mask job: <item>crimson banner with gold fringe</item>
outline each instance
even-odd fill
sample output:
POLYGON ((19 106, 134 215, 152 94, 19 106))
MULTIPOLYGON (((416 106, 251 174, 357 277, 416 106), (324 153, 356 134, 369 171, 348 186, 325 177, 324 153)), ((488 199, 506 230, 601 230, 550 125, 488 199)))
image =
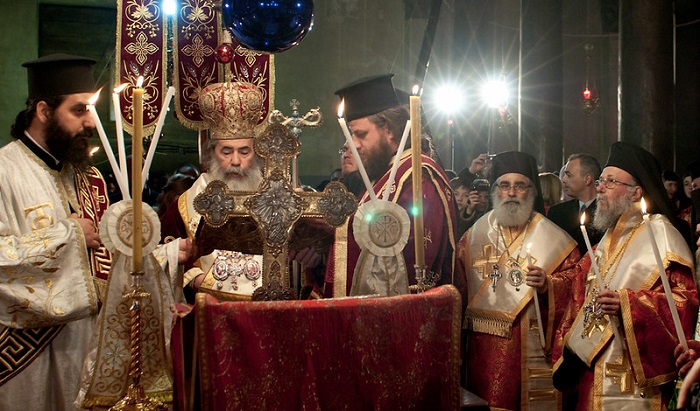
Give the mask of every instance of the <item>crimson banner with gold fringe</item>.
POLYGON ((207 85, 228 80, 250 82, 262 87, 266 91, 265 117, 274 107, 274 71, 273 56, 260 52, 250 51, 240 46, 233 40, 234 55, 232 61, 225 66, 219 63, 216 58, 216 51, 220 44, 229 40, 222 30, 222 19, 210 0, 181 0, 180 9, 174 22, 173 49, 174 66, 173 71, 173 84, 177 90, 175 101, 176 116, 184 126, 193 129, 203 129, 208 127, 204 124, 198 102, 199 94, 207 85))
POLYGON ((175 104, 176 116, 183 125, 192 129, 198 129, 205 128, 199 107, 198 100, 200 92, 209 84, 223 81, 224 74, 215 58, 215 51, 219 44, 221 21, 221 16, 215 10, 211 0, 182 0, 175 22, 173 41, 174 70, 173 83, 177 91, 175 98, 175 104))
POLYGON ((133 133, 133 115, 132 111, 133 99, 133 89, 137 82, 139 76, 144 76, 144 113, 143 117, 144 127, 144 137, 154 132, 158 116, 163 107, 167 81, 167 20, 162 11, 159 0, 117 0, 116 64, 116 84, 126 83, 130 85, 120 93, 121 112, 125 132, 133 133))

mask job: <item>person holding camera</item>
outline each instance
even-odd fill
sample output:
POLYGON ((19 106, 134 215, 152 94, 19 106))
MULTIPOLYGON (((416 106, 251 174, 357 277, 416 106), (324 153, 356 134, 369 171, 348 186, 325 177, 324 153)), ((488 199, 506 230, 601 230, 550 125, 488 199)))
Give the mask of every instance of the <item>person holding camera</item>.
POLYGON ((490 185, 487 179, 475 179, 468 185, 459 176, 453 180, 453 189, 458 210, 457 217, 457 234, 459 238, 482 216, 490 209, 490 185))

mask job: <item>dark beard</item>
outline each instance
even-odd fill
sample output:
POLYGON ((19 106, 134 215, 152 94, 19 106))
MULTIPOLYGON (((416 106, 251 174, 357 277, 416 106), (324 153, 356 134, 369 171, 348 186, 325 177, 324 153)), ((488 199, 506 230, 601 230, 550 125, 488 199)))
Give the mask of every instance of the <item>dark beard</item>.
POLYGON ((46 142, 50 153, 60 161, 73 165, 77 169, 85 169, 92 165, 92 159, 89 153, 89 147, 88 140, 93 134, 92 129, 85 129, 78 134, 72 135, 61 126, 54 116, 50 116, 46 126, 46 142))
POLYGON ((375 182, 385 174, 389 168, 389 165, 393 152, 391 148, 387 142, 381 140, 381 142, 377 149, 369 152, 363 162, 370 181, 375 182))

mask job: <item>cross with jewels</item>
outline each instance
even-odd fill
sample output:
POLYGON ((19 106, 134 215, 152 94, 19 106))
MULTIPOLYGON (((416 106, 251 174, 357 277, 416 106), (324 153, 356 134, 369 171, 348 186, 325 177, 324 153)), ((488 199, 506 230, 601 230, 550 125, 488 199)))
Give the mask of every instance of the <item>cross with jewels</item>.
POLYGON ((496 291, 496 288, 498 280, 502 277, 502 275, 499 270, 498 264, 494 264, 493 267, 493 271, 489 273, 488 278, 492 281, 492 285, 491 286, 494 292, 496 291))
MULTIPOLYGON (((302 116, 298 109, 300 102, 296 99, 292 99, 289 103, 292 108, 292 114, 286 117, 280 110, 273 110, 267 120, 272 124, 280 124, 288 127, 290 132, 299 143, 299 138, 302 132, 302 127, 314 128, 320 126, 323 118, 319 107, 310 110, 302 116)), ((295 186, 298 180, 298 173, 297 156, 294 156, 292 164, 292 184, 295 186)))
MULTIPOLYGON (((296 292, 290 287, 288 254, 292 229, 300 218, 321 218, 332 227, 340 226, 357 208, 357 199, 339 182, 330 182, 322 192, 296 192, 289 182, 289 162, 299 154, 299 142, 283 124, 270 124, 263 133, 255 138, 254 147, 256 154, 264 159, 264 176, 257 192, 231 192, 223 181, 212 181, 203 192, 194 198, 194 207, 203 217, 207 239, 213 239, 214 244, 207 245, 217 249, 233 249, 230 242, 237 224, 233 219, 239 217, 253 217, 262 234, 263 273, 262 285, 254 291, 253 300, 287 300, 296 298, 296 292)), ((325 240, 310 234, 306 236, 300 235, 295 248, 300 249, 306 246, 317 246, 316 242, 325 240)))

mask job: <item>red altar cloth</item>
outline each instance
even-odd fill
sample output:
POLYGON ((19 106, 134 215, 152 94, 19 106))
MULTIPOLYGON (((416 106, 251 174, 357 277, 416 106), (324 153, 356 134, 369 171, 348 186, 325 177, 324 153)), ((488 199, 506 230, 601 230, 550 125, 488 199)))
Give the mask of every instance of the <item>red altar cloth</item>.
POLYGON ((461 305, 459 293, 453 286, 447 285, 416 295, 376 298, 351 298, 280 302, 219 302, 210 295, 198 294, 194 309, 178 322, 173 340, 173 357, 175 361, 176 405, 180 410, 190 408, 183 389, 187 387, 183 373, 195 352, 199 380, 201 410, 422 410, 456 410, 460 407, 459 366, 459 339, 461 323, 461 305), (183 349, 182 342, 193 316, 196 330, 195 349, 183 349))

